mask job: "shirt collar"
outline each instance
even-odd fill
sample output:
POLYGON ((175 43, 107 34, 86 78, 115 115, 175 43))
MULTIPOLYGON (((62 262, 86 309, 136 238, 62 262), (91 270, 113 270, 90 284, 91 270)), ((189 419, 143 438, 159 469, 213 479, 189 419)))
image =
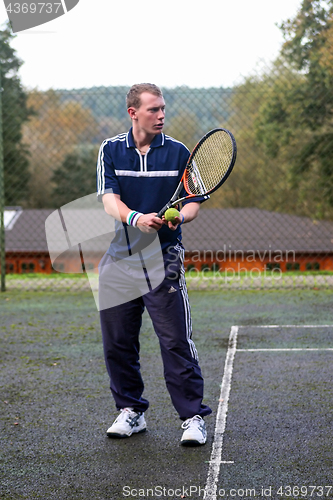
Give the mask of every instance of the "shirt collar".
MULTIPOLYGON (((151 144, 150 143, 150 148, 153 148, 163 146, 165 142, 165 137, 164 133, 163 133, 155 135, 155 136, 151 144)), ((132 126, 127 134, 126 145, 127 143, 127 148, 136 148, 136 146, 133 137, 132 128, 132 126)))

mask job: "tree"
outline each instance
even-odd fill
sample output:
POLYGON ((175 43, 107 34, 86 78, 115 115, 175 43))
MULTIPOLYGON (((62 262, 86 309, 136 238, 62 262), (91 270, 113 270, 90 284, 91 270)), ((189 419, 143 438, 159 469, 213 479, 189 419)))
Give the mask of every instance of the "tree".
POLYGON ((71 153, 67 154, 61 166, 55 170, 52 176, 52 180, 54 187, 52 194, 53 205, 58 207, 89 194, 96 192, 96 165, 98 153, 98 147, 94 146, 80 146, 73 149, 71 153))
POLYGON ((29 206, 36 208, 53 207, 55 202, 52 196, 53 184, 53 173, 62 166, 67 156, 74 153, 76 147, 91 144, 99 129, 91 111, 75 100, 75 94, 71 94, 72 99, 63 101, 61 93, 54 90, 43 92, 35 90, 29 92, 28 101, 30 106, 34 109, 35 113, 24 127, 24 138, 30 149, 31 159, 31 170, 29 206))
POLYGON ((188 112, 182 110, 176 115, 167 121, 167 124, 165 128, 165 133, 173 137, 184 144, 188 147, 191 151, 200 138, 201 131, 197 124, 197 118, 194 113, 188 112))
POLYGON ((212 195, 211 200, 205 203, 202 207, 256 207, 262 209, 287 212, 295 210, 295 195, 291 190, 287 170, 286 162, 268 156, 257 138, 256 129, 256 123, 259 118, 261 107, 270 94, 274 79, 279 79, 281 75, 276 73, 274 66, 268 73, 250 77, 233 89, 233 93, 230 105, 232 112, 225 126, 234 134, 238 147, 236 163, 232 173, 222 188, 212 195))
POLYGON ((332 50, 333 34, 333 0, 304 0, 295 18, 287 21, 281 25, 285 40, 281 53, 281 60, 292 76, 284 89, 274 86, 269 97, 262 107, 258 124, 258 138, 265 147, 268 154, 273 158, 279 158, 287 146, 293 145, 294 154, 291 159, 291 173, 295 185, 313 182, 312 187, 320 193, 315 216, 323 217, 332 212, 329 207, 333 207, 333 62, 332 50))
POLYGON ((11 33, 10 23, 7 23, 5 28, 0 31, 0 65, 2 89, 2 105, 4 168, 5 196, 5 205, 12 205, 24 204, 27 197, 29 178, 29 154, 27 146, 24 143, 22 137, 22 127, 32 113, 27 104, 27 95, 23 88, 18 75, 19 69, 23 63, 16 55, 16 51, 10 46, 11 41, 16 37, 11 33))

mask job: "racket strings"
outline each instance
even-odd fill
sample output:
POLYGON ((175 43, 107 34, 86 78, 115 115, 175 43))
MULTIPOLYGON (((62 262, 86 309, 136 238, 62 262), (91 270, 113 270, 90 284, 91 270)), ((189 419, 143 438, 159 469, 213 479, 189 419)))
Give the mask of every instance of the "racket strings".
POLYGON ((234 145, 231 137, 226 131, 222 130, 214 133, 207 137, 199 146, 193 155, 190 163, 187 167, 187 174, 185 180, 185 188, 190 194, 201 195, 209 192, 221 183, 222 179, 227 175, 230 166, 234 155, 234 145))

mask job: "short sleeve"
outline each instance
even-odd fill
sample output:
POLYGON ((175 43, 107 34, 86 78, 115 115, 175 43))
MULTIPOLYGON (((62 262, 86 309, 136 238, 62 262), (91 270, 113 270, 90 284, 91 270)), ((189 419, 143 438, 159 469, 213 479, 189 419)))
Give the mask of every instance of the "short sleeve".
POLYGON ((98 156, 97 165, 97 192, 98 200, 101 201, 103 194, 109 193, 120 194, 120 188, 113 164, 110 145, 109 141, 104 141, 101 145, 98 156))

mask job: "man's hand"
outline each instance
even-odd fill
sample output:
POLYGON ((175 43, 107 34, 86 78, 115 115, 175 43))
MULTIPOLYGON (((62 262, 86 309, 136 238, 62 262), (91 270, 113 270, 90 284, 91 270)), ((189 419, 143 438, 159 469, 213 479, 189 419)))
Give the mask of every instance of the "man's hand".
POLYGON ((163 223, 162 219, 156 217, 157 213, 151 213, 149 214, 144 214, 137 219, 136 227, 138 227, 142 232, 147 233, 151 233, 155 231, 157 231, 162 227, 163 223))
POLYGON ((175 217, 174 219, 174 223, 170 221, 166 221, 164 215, 162 218, 164 224, 165 224, 173 231, 175 231, 177 229, 178 225, 182 223, 183 221, 183 216, 179 217, 175 217))
POLYGON ((190 222, 196 218, 199 212, 200 207, 200 203, 196 202, 191 202, 189 203, 188 203, 182 208, 180 213, 180 217, 175 217, 175 221, 174 225, 171 221, 166 221, 164 217, 163 215, 163 223, 167 225, 172 230, 176 230, 180 223, 186 223, 190 222))

